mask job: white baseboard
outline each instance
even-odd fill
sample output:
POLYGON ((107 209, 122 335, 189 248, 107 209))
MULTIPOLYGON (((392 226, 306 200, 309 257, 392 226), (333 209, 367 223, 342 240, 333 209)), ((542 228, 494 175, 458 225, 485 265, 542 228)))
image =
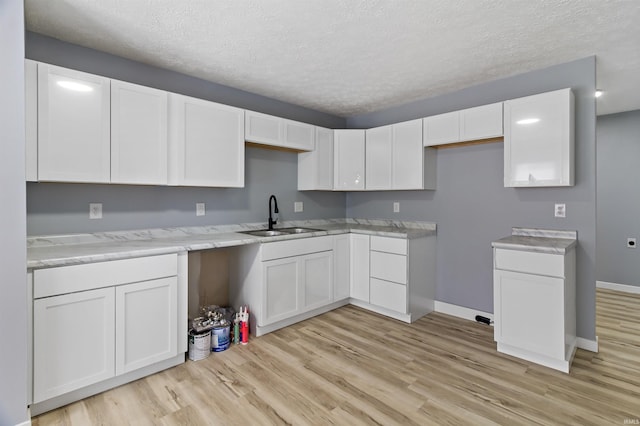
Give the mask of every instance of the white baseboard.
POLYGON ((597 353, 598 351, 598 338, 597 335, 595 340, 589 340, 584 338, 578 337, 577 338, 577 347, 591 352, 597 353))
POLYGON ((461 318, 473 321, 475 321, 475 315, 481 315, 488 318, 493 322, 494 318, 493 314, 474 309, 469 308, 451 304, 435 300, 434 309, 437 312, 461 318))
POLYGON ((636 294, 640 294, 640 286, 636 286, 602 281, 596 281, 596 287, 630 293, 636 294))

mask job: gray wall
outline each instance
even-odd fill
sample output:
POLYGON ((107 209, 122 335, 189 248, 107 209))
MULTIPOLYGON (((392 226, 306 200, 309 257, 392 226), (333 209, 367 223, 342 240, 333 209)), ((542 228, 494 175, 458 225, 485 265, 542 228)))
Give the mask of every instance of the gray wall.
MULTIPOLYGON (((297 191, 297 154, 257 148, 247 148, 245 166, 245 188, 237 189, 71 184, 33 183, 27 184, 27 234, 32 235, 135 229, 175 226, 209 225, 233 223, 266 221, 269 194, 277 195, 283 220, 345 217, 345 197, 343 193, 297 191), (103 202, 103 220, 88 220, 88 206, 90 202, 103 202), (195 202, 206 202, 207 216, 195 217, 195 202), (293 213, 293 201, 304 201, 304 213, 293 213)), ((156 68, 33 33, 26 33, 26 54, 28 58, 201 98, 332 128, 345 126, 345 119, 314 111, 162 69, 156 68)))
POLYGON ((596 257, 597 280, 636 286, 640 286, 640 250, 626 248, 627 237, 635 237, 640 244, 640 178, 637 173, 640 156, 640 110, 602 116, 597 118, 597 191, 598 195, 597 206, 597 237, 598 243, 596 257))
POLYGON ((0 158, 0 233, 1 237, 0 252, 0 270, 2 274, 0 281, 0 335, 2 342, 0 346, 0 425, 15 425, 28 421, 27 408, 27 313, 26 268, 24 154, 25 150, 24 87, 24 32, 23 1, 0 1, 0 71, 0 140, 2 144, 2 154, 0 158))
MULTIPOLYGON (((366 128, 568 87, 573 89, 576 99, 576 186, 567 188, 503 188, 503 143, 440 149, 437 153, 438 182, 437 191, 349 193, 347 197, 347 217, 356 217, 434 221, 438 224, 437 300, 489 312, 493 312, 492 254, 490 241, 509 235, 511 226, 577 230, 579 241, 577 252, 577 301, 578 335, 587 339, 595 339, 595 231, 596 227, 595 132, 595 57, 584 59, 488 83, 449 94, 408 104, 387 110, 347 119, 347 127, 366 128), (567 203, 567 216, 564 220, 553 218, 554 203, 567 203), (400 213, 393 214, 392 201, 400 201, 400 213)), ((544 305, 539 310, 544 315, 544 305)))

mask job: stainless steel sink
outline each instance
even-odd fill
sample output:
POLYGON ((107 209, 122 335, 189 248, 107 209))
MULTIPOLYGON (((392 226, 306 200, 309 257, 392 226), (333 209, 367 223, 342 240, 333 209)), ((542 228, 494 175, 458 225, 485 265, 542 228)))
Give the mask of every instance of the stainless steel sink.
POLYGON ((319 231, 318 229, 309 228, 297 227, 292 227, 288 228, 282 228, 278 230, 281 231, 292 234, 296 234, 312 232, 319 231))
POLYGON ((282 232, 278 230, 256 230, 254 231, 247 231, 241 232, 249 235, 265 237, 275 236, 286 235, 290 234, 286 232, 282 232))

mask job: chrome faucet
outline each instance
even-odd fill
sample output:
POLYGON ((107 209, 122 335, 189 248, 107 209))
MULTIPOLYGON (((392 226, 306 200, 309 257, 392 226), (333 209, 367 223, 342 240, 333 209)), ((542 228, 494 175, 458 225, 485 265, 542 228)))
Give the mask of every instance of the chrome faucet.
POLYGON ((275 195, 271 195, 269 199, 269 211, 268 226, 268 230, 273 230, 273 227, 277 222, 278 217, 276 217, 275 221, 272 216, 272 207, 271 201, 273 200, 275 207, 273 211, 276 215, 278 215, 279 212, 277 202, 275 195))

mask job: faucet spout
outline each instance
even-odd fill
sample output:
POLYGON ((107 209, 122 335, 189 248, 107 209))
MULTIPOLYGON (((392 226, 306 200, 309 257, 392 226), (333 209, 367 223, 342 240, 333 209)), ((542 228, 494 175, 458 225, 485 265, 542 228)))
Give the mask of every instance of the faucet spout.
POLYGON ((277 215, 279 212, 277 202, 275 195, 271 195, 269 199, 269 210, 268 225, 268 229, 273 231, 273 227, 277 222, 278 217, 275 218, 277 219, 273 219, 272 214, 272 200, 274 204, 274 208, 273 213, 277 215))

